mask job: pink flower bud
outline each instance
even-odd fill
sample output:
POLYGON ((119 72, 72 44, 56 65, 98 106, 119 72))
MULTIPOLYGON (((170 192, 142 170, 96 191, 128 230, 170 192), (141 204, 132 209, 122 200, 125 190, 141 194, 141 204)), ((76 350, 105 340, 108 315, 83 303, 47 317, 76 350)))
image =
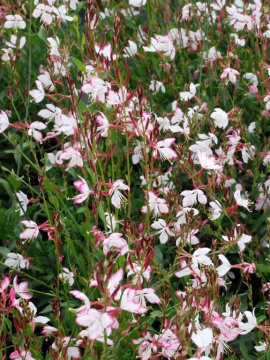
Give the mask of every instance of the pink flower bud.
POLYGON ((138 227, 138 232, 142 233, 144 228, 144 224, 142 223, 140 223, 138 227))
POLYGON ((257 94, 259 91, 257 87, 258 86, 249 85, 251 86, 248 86, 250 93, 255 94, 257 94))

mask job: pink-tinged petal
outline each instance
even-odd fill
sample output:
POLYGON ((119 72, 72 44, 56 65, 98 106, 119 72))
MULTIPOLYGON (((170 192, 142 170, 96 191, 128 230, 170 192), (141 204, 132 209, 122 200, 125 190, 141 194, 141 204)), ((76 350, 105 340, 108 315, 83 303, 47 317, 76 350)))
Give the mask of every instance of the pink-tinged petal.
POLYGON ((82 203, 84 201, 88 198, 88 195, 86 194, 82 194, 78 195, 73 198, 75 203, 78 204, 82 203))
POLYGON ((31 295, 27 293, 19 293, 21 294, 17 294, 22 298, 28 300, 32 298, 32 295, 31 295))
POLYGON ((148 311, 148 309, 142 306, 141 305, 139 302, 137 302, 134 300, 136 295, 136 290, 132 289, 126 289, 123 294, 121 301, 121 308, 124 310, 135 313, 140 314, 142 314, 148 311))
POLYGON ((33 122, 30 126, 30 128, 33 128, 38 130, 42 130, 48 127, 43 123, 38 121, 33 122))
POLYGON ((79 359, 81 358, 81 354, 79 349, 76 347, 68 347, 68 349, 67 353, 68 357, 70 357, 74 359, 79 359))
POLYGON ((202 204, 206 204, 207 202, 207 197, 203 194, 199 194, 198 197, 199 202, 202 204))
POLYGON ((150 303, 157 304, 161 304, 161 300, 159 298, 155 293, 153 289, 144 289, 143 291, 144 295, 150 303), (147 292, 144 291, 148 290, 147 291, 147 292))
POLYGON ((76 323, 80 326, 87 327, 91 325, 93 321, 92 317, 89 315, 85 315, 81 316, 77 316, 76 321, 76 323))
POLYGON ((54 332, 58 332, 58 329, 54 327, 49 326, 45 326, 43 329, 42 334, 48 336, 52 334, 54 332))
POLYGON ((87 296, 81 292, 77 290, 73 290, 69 292, 76 298, 84 302, 85 305, 90 306, 90 302, 87 296))
POLYGON ((16 284, 16 286, 14 283, 14 287, 16 291, 17 292, 23 292, 27 291, 28 287, 28 283, 26 282, 21 282, 20 284, 16 284))
POLYGON ((119 285, 123 278, 124 273, 122 268, 120 268, 115 274, 111 275, 111 276, 108 283, 108 287, 110 291, 110 294, 112 294, 119 285))
POLYGON ((121 200, 121 199, 118 193, 117 192, 116 190, 111 198, 111 202, 115 207, 119 209, 120 208, 121 200))
POLYGON ((81 89, 81 91, 87 94, 91 92, 92 92, 93 88, 93 86, 89 84, 84 84, 81 89))
POLYGON ((20 358, 20 355, 18 351, 14 351, 16 352, 12 352, 9 357, 11 359, 13 359, 17 357, 18 358, 20 358))
POLYGON ((115 321, 116 321, 114 317, 107 313, 103 313, 105 314, 102 314, 101 319, 102 324, 104 328, 108 328, 112 327, 115 323, 115 321))
POLYGON ((4 291, 9 285, 10 283, 10 279, 8 277, 4 277, 4 278, 1 283, 0 286, 0 293, 4 291))

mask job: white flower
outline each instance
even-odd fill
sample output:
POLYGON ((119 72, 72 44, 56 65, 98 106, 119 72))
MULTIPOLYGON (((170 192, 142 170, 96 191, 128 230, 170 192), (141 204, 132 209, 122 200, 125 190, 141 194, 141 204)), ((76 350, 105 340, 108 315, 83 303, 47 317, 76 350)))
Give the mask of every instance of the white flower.
POLYGON ((197 154, 199 162, 202 168, 208 170, 220 170, 224 167, 221 165, 216 164, 216 160, 214 156, 209 155, 205 152, 198 149, 197 154))
POLYGON ((266 343, 264 342, 265 343, 260 344, 262 345, 254 346, 255 350, 259 352, 264 351, 266 351, 266 343))
POLYGON ((189 86, 189 92, 180 92, 180 99, 186 101, 187 101, 193 98, 196 94, 196 87, 200 85, 198 84, 194 85, 196 84, 191 83, 189 86))
POLYGON ((237 79, 237 76, 241 75, 240 74, 237 70, 230 68, 225 68, 223 72, 220 77, 222 79, 224 79, 228 77, 229 81, 233 84, 235 84, 237 79))
MULTIPOLYGON (((153 191, 148 191, 148 205, 151 212, 153 211, 154 213, 154 215, 158 215, 161 213, 165 213, 165 214, 169 213, 169 209, 166 200, 158 197, 153 191)), ((142 208, 142 212, 145 213, 149 212, 148 211, 148 207, 147 206, 143 206, 142 208)))
POLYGON ((135 55, 137 52, 137 46, 135 42, 130 40, 128 40, 129 46, 124 48, 123 57, 129 57, 135 55))
POLYGON ((26 38, 24 36, 20 38, 19 44, 17 46, 17 39, 18 39, 16 35, 12 34, 10 38, 10 42, 6 41, 6 45, 11 48, 17 48, 21 49, 25 44, 26 42, 26 38))
MULTIPOLYGON (((237 243, 241 252, 245 250, 245 244, 251 242, 252 238, 252 236, 245 234, 241 234, 241 236, 238 235, 236 229, 234 229, 234 234, 232 240, 238 241, 237 242, 237 243)), ((223 235, 222 237, 225 241, 229 241, 229 237, 223 235)))
POLYGON ((212 249, 206 248, 199 248, 193 253, 192 257, 192 261, 193 265, 197 267, 199 265, 197 264, 204 265, 213 265, 213 263, 210 258, 206 256, 211 250, 212 249))
POLYGON ((215 125, 220 128, 226 128, 228 124, 228 116, 226 112, 219 108, 215 108, 213 113, 209 116, 214 120, 215 125))
POLYGON ((40 81, 44 88, 48 88, 49 91, 53 91, 54 90, 54 86, 50 75, 48 71, 44 71, 42 74, 37 77, 38 81, 40 81))
POLYGON ((4 27, 10 29, 10 28, 17 29, 25 29, 26 25, 26 24, 22 17, 21 16, 16 14, 17 15, 8 15, 5 17, 7 21, 5 22, 4 27))
POLYGON ((40 21, 43 23, 47 25, 49 25, 52 23, 53 19, 52 11, 53 11, 52 7, 44 4, 38 4, 33 12, 32 16, 35 18, 36 18, 40 17, 40 21))
POLYGON ((7 114, 3 111, 1 109, 0 116, 0 133, 1 133, 7 129, 9 125, 9 120, 7 114))
POLYGON ((15 196, 19 203, 17 206, 18 210, 16 211, 20 211, 20 215, 22 216, 27 210, 27 206, 29 202, 29 201, 26 194, 21 191, 20 191, 16 193, 15 192, 15 196))
POLYGON ((129 5, 136 7, 139 7, 145 5, 147 0, 129 0, 129 5))
POLYGON ((158 230, 156 234, 157 234, 161 235, 159 237, 161 243, 163 244, 167 242, 169 237, 170 236, 174 236, 174 234, 167 225, 165 221, 162 219, 158 219, 158 220, 154 222, 151 226, 153 228, 157 230, 158 230))
POLYGON ((170 40, 169 36, 165 35, 167 36, 156 35, 155 37, 151 37, 151 45, 148 47, 143 46, 144 51, 149 52, 155 52, 160 51, 158 52, 163 52, 165 56, 170 56, 170 60, 174 60, 175 56, 175 48, 171 40, 170 40))
POLYGON ((44 89, 42 83, 38 80, 35 81, 35 82, 38 89, 30 90, 29 93, 34 99, 35 102, 38 103, 42 101, 44 99, 45 95, 44 89))
POLYGON ((118 190, 125 190, 130 191, 129 187, 123 183, 123 180, 117 180, 111 185, 111 189, 109 190, 109 194, 111 197, 111 202, 116 208, 120 208, 121 200, 122 202, 125 198, 124 195, 118 190))
POLYGON ((230 262, 227 259, 224 255, 220 254, 218 256, 219 259, 222 263, 223 264, 216 268, 219 277, 222 277, 230 270, 231 266, 230 262))
POLYGON ((30 220, 30 221, 25 220, 19 222, 24 225, 27 228, 20 233, 20 238, 25 240, 29 240, 33 238, 37 238, 39 231, 38 225, 34 222, 30 220))
POLYGON ((57 17, 57 19, 61 19, 63 21, 72 21, 73 19, 74 18, 66 15, 67 11, 67 10, 65 5, 61 5, 61 6, 57 8, 55 7, 53 7, 53 11, 57 17))
POLYGON ((76 8, 79 2, 78 0, 64 0, 64 1, 69 3, 69 5, 72 10, 76 10, 76 8))
POLYGON ((66 170, 70 169, 69 168, 77 166, 78 167, 82 168, 83 166, 83 160, 81 155, 80 152, 71 147, 69 147, 65 149, 59 157, 60 160, 70 160, 67 166, 66 170))
POLYGON ((46 104, 47 109, 40 110, 38 114, 38 115, 44 119, 49 120, 55 120, 55 122, 57 122, 61 121, 62 111, 60 108, 56 107, 52 104, 46 104))
POLYGON ((74 283, 74 276, 73 272, 69 271, 70 270, 64 267, 63 268, 63 272, 59 274, 59 278, 65 282, 69 282, 68 283, 71 287, 74 283))
POLYGON ((180 195, 184 196, 183 202, 183 207, 189 207, 198 202, 202 204, 206 204, 207 203, 207 199, 202 190, 198 189, 193 189, 195 190, 186 190, 182 192, 181 193, 180 195))
POLYGON ((203 349, 204 349, 212 343, 213 339, 213 332, 211 328, 207 328, 202 330, 198 330, 195 332, 193 332, 191 337, 192 341, 196 344, 198 348, 203 349))
POLYGON ((42 138, 43 140, 42 133, 38 130, 44 130, 47 126, 44 124, 38 121, 36 121, 31 124, 30 125, 30 129, 29 127, 28 134, 29 136, 33 136, 36 141, 40 143, 42 143, 42 138))
POLYGON ((58 49, 60 42, 58 37, 57 36, 54 38, 51 37, 47 38, 47 42, 48 41, 50 48, 50 54, 51 56, 54 55, 60 58, 61 57, 60 53, 58 49))
POLYGON ((11 267, 18 269, 28 269, 30 264, 28 259, 23 258, 23 256, 19 254, 13 253, 8 253, 7 256, 8 257, 5 261, 4 264, 11 267))
POLYGON ((115 230, 117 221, 116 220, 114 216, 115 215, 110 214, 107 212, 105 212, 104 215, 105 215, 105 219, 107 227, 109 231, 108 232, 110 233, 114 231, 115 230))
POLYGON ((252 313, 249 311, 245 311, 244 314, 246 317, 248 321, 247 323, 240 322, 239 327, 242 330, 241 335, 247 334, 251 331, 257 326, 257 322, 256 317, 254 313, 255 309, 254 309, 252 313))
POLYGON ((149 86, 149 90, 156 92, 162 91, 160 92, 165 93, 165 91, 166 91, 164 86, 163 83, 156 80, 152 80, 149 86))
POLYGON ((90 190, 87 183, 86 182, 81 176, 78 177, 81 179, 76 181, 75 180, 74 185, 76 188, 81 194, 78 195, 73 198, 74 202, 77 204, 79 204, 86 200, 89 196, 89 195, 94 193, 94 191, 90 190))
POLYGON ((241 195, 241 191, 239 189, 235 191, 234 196, 235 199, 238 206, 240 206, 245 207, 249 212, 250 210, 248 208, 249 204, 249 200, 247 199, 242 197, 241 195))
POLYGON ((217 200, 214 201, 209 203, 209 204, 211 207, 210 211, 211 211, 212 214, 210 218, 211 220, 215 220, 219 218, 222 212, 222 207, 219 201, 217 200))
POLYGON ((258 79, 256 75, 252 73, 246 73, 242 76, 246 79, 254 86, 258 86, 258 79))
POLYGON ((153 154, 154 158, 157 158, 158 153, 159 153, 162 160, 167 160, 174 159, 177 157, 177 153, 170 147, 175 142, 175 138, 167 138, 167 139, 160 141, 152 147, 155 149, 153 154))

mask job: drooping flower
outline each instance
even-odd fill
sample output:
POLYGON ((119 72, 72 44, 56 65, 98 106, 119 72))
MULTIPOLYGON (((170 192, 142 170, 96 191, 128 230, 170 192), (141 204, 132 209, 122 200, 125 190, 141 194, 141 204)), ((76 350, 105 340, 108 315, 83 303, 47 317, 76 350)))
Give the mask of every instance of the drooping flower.
POLYGON ((116 180, 110 187, 109 194, 111 197, 111 202, 116 208, 120 208, 121 203, 124 199, 125 201, 125 196, 118 190, 123 190, 130 191, 129 187, 123 183, 123 180, 116 180))
POLYGON ((89 196, 90 194, 94 194, 94 191, 89 189, 89 188, 85 180, 80 176, 79 175, 80 180, 75 181, 74 184, 74 185, 76 188, 81 194, 78 195, 73 198, 74 202, 77 204, 79 204, 86 200, 89 196))
POLYGON ((21 232, 20 237, 22 239, 26 240, 30 240, 34 238, 37 238, 39 231, 38 225, 33 221, 24 220, 19 222, 24 225, 27 228, 21 232))

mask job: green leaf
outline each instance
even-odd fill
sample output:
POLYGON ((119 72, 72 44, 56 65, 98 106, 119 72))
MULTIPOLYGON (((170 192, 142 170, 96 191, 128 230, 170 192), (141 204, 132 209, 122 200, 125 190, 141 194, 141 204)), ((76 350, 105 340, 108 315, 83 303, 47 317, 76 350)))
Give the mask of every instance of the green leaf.
POLYGON ((159 265, 163 265, 163 254, 159 247, 157 246, 155 246, 154 249, 155 253, 156 263, 159 265))
POLYGON ((44 28, 42 27, 41 27, 38 33, 39 38, 45 42, 46 44, 47 42, 47 34, 44 28))
POLYGON ((79 70, 80 70, 85 73, 86 73, 86 69, 84 64, 79 60, 73 57, 71 57, 71 60, 75 63, 79 70))
POLYGON ((11 173, 8 177, 9 182, 12 186, 14 190, 14 192, 17 192, 20 188, 22 182, 18 177, 14 176, 15 175, 11 173))
POLYGON ((258 264, 257 267, 260 271, 267 274, 270 273, 270 265, 260 264, 258 264))
POLYGON ((257 150, 261 150, 262 146, 262 142, 260 140, 255 134, 247 132, 246 135, 247 140, 253 145, 255 146, 257 150))
POLYGON ((256 360, 256 356, 255 358, 251 353, 250 349, 248 347, 246 342, 245 341, 241 341, 240 344, 240 348, 241 352, 244 357, 245 360, 256 360))
POLYGON ((43 183, 45 189, 47 190, 48 194, 52 193, 54 194, 58 194, 58 192, 55 186, 48 178, 44 178, 43 183))
POLYGON ((9 252, 10 254, 10 249, 5 247, 0 246, 0 254, 2 254, 5 258, 9 252))
POLYGON ((256 222, 252 230, 252 232, 255 232, 260 227, 262 223, 266 221, 269 216, 270 218, 270 209, 267 209, 259 218, 256 222))
POLYGON ((12 195, 12 193, 9 183, 5 180, 1 178, 0 179, 0 184, 11 197, 12 195))
POLYGON ((150 317, 154 318, 158 317, 156 318, 160 318, 163 317, 163 313, 159 310, 156 310, 150 313, 150 317))

